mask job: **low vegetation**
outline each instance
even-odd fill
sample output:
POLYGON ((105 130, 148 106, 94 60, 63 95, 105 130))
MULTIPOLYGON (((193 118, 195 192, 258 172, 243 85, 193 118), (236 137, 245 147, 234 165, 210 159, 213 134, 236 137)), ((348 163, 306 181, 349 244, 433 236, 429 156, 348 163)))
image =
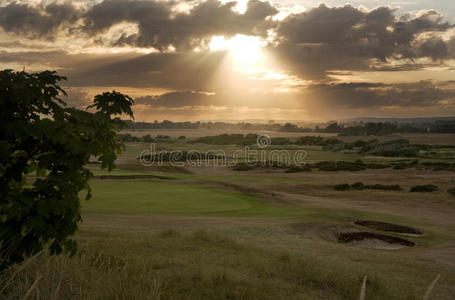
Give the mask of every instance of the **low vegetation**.
POLYGON ((211 151, 207 152, 193 151, 163 151, 152 155, 150 154, 143 154, 137 158, 144 161, 157 162, 185 162, 190 161, 198 164, 201 160, 225 160, 228 158, 224 155, 221 155, 211 151))
POLYGON ((424 185, 418 185, 411 187, 410 192, 433 192, 438 191, 438 187, 434 185, 430 184, 426 184, 424 185))
POLYGON ((201 143, 217 145, 252 145, 256 143, 258 136, 257 134, 249 134, 245 135, 241 134, 221 134, 214 136, 207 136, 198 138, 194 140, 190 141, 190 143, 201 143))
POLYGON ((364 184, 360 182, 355 182, 357 183, 349 184, 347 183, 343 184, 339 184, 334 186, 334 189, 338 191, 355 190, 363 190, 367 189, 374 190, 386 190, 399 191, 403 189, 398 185, 393 185, 373 184, 364 184))
POLYGON ((293 165, 289 167, 289 168, 285 170, 285 173, 292 173, 303 172, 307 172, 312 171, 311 167, 307 164, 303 165, 293 165))

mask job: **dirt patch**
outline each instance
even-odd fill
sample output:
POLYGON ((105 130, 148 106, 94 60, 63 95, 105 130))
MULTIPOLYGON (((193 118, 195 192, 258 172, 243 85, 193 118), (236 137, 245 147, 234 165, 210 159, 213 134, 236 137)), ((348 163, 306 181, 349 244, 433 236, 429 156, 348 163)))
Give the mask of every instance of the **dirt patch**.
POLYGON ((415 244, 412 242, 402 238, 370 232, 359 231, 361 232, 342 232, 338 234, 338 242, 344 243, 348 243, 364 247, 380 249, 398 249, 406 247, 413 247, 415 244))
POLYGON ((379 221, 367 220, 358 220, 354 222, 356 223, 355 224, 359 225, 373 229, 384 231, 405 234, 416 235, 420 235, 423 233, 422 232, 414 228, 406 226, 388 223, 379 221))

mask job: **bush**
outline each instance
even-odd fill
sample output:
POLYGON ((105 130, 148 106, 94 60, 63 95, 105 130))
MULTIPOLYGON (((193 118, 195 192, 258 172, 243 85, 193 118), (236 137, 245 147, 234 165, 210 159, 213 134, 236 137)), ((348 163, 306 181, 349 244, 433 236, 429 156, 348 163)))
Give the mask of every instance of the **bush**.
POLYGON ((238 163, 234 166, 231 168, 235 171, 249 171, 255 169, 256 169, 257 165, 255 163, 253 164, 251 163, 242 162, 238 163))
POLYGON ((367 141, 357 140, 354 144, 353 143, 354 147, 363 147, 369 144, 368 143, 367 141))
POLYGON ((359 182, 357 182, 351 185, 352 190, 353 189, 360 190, 364 189, 364 187, 363 183, 359 182))
POLYGON ((146 154, 141 155, 138 159, 146 161, 157 162, 184 162, 189 161, 196 162, 200 160, 218 160, 216 159, 225 160, 228 158, 223 155, 218 155, 214 152, 205 152, 207 153, 196 151, 162 151, 164 152, 159 152, 154 155, 146 154))
POLYGON ((453 188, 452 188, 447 191, 450 195, 455 196, 455 187, 453 188))
POLYGON ((181 136, 178 137, 179 140, 186 139, 186 136, 183 135, 181 136))
POLYGON ((343 143, 341 140, 334 138, 327 138, 329 139, 325 139, 321 144, 323 146, 333 145, 343 143))
POLYGON ((214 136, 207 136, 198 138, 190 143, 201 143, 219 145, 252 145, 256 143, 258 135, 256 134, 248 134, 244 136, 243 134, 222 134, 214 136))
POLYGON ((343 191, 348 190, 350 189, 350 185, 346 183, 344 184, 339 184, 334 186, 334 189, 338 191, 343 191))
POLYGON ((369 163, 364 165, 367 167, 365 168, 370 169, 378 169, 389 168, 390 166, 386 164, 374 163, 369 163))
POLYGON ((156 139, 170 139, 170 136, 166 135, 160 135, 162 134, 158 135, 157 134, 156 139))
POLYGON ((427 185, 419 185, 411 187, 410 192, 433 192, 438 190, 438 187, 434 185, 429 184, 427 185))
POLYGON ((401 187, 398 185, 384 185, 380 184, 368 185, 364 185, 364 184, 360 182, 356 182, 356 183, 350 185, 346 183, 344 184, 339 184, 334 186, 334 189, 339 191, 350 190, 362 190, 366 189, 379 190, 391 190, 400 191, 401 187))
POLYGON ((274 145, 287 145, 291 144, 291 141, 289 139, 282 137, 276 137, 271 139, 271 144, 274 145))
POLYGON ((435 171, 444 171, 442 170, 449 171, 455 171, 455 163, 447 162, 423 162, 422 164, 425 168, 434 170, 435 171))
POLYGON ((155 142, 155 139, 152 137, 151 136, 149 133, 148 135, 146 135, 142 137, 142 141, 147 143, 151 143, 155 142))
POLYGON ((312 169, 307 165, 293 165, 288 168, 290 169, 285 170, 285 173, 289 173, 304 172, 312 171, 312 169))
POLYGON ((360 160, 353 162, 340 161, 336 162, 332 161, 321 161, 315 164, 315 168, 316 166, 319 170, 326 171, 357 171, 366 170, 366 165, 360 160))
POLYGON ((141 140, 141 138, 134 136, 128 133, 124 134, 119 134, 117 135, 119 139, 123 142, 140 142, 141 140))
POLYGON ((392 190, 399 191, 403 189, 398 185, 387 185, 379 184, 376 184, 372 185, 365 185, 364 188, 366 189, 383 190, 392 190))
POLYGON ((410 145, 408 140, 398 139, 399 140, 394 140, 380 143, 376 142, 371 142, 361 148, 360 152, 365 154, 372 155, 390 157, 416 157, 421 147, 422 146, 416 145, 410 145))
POLYGON ((323 143, 324 139, 323 137, 319 136, 302 136, 304 137, 299 137, 295 142, 296 145, 320 145, 323 143))

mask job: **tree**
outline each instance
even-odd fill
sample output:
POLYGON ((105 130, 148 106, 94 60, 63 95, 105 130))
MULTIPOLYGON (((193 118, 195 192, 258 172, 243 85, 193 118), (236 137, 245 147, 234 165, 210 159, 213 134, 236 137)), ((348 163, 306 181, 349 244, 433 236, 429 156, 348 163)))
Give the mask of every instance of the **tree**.
POLYGON ((38 73, 14 72, 10 70, 0 71, 0 270, 39 252, 45 248, 49 248, 51 254, 57 254, 63 251, 73 255, 76 250, 76 243, 71 238, 81 220, 79 192, 84 189, 88 190, 86 200, 91 197, 88 181, 93 175, 85 166, 91 157, 99 158, 102 168, 112 169, 116 158, 123 148, 123 143, 115 136, 122 126, 122 121, 114 116, 124 114, 133 117, 131 106, 134 102, 131 98, 115 91, 95 96, 94 104, 87 108, 96 108, 95 112, 68 107, 60 97, 67 94, 57 83, 67 78, 58 75, 53 71, 46 71, 38 73), (33 173, 37 178, 30 178, 33 173))

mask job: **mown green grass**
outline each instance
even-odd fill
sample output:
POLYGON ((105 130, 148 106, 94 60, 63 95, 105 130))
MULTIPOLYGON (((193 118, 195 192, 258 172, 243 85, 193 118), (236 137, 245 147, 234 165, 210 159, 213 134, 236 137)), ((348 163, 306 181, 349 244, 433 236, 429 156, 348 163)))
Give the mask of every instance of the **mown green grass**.
POLYGON ((182 184, 168 183, 150 180, 146 181, 142 181, 92 180, 91 185, 93 194, 93 198, 89 201, 83 204, 83 213, 129 214, 182 214, 186 215, 215 214, 221 214, 237 212, 246 212, 265 208, 265 205, 258 201, 255 197, 234 192, 224 191, 187 184, 182 184))

